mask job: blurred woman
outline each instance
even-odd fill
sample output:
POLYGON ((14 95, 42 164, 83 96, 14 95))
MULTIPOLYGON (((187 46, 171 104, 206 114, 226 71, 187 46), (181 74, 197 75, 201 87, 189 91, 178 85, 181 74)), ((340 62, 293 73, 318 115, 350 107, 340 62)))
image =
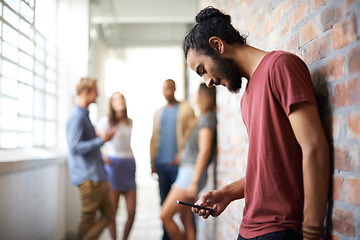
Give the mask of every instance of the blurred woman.
POLYGON ((197 193, 204 187, 207 177, 207 167, 211 161, 216 157, 216 117, 215 113, 216 97, 216 92, 214 87, 208 88, 204 83, 200 85, 196 102, 200 111, 200 115, 190 135, 185 144, 180 166, 177 178, 163 204, 160 216, 167 232, 172 240, 195 240, 195 225, 193 215, 189 207, 177 204, 177 200, 185 202, 193 203, 197 197, 197 193), (176 213, 180 213, 180 218, 184 227, 184 232, 182 232, 172 218, 176 213))
MULTIPOLYGON (((111 127, 116 127, 116 131, 114 137, 109 141, 104 144, 103 151, 103 158, 105 163, 105 167, 112 189, 112 199, 114 206, 115 212, 117 212, 120 195, 124 195, 125 197, 127 212, 127 220, 124 227, 123 240, 127 240, 134 221, 136 208, 136 187, 135 176, 136 166, 134 157, 130 146, 132 127, 132 120, 127 115, 127 110, 125 98, 121 93, 115 92, 110 99, 109 115, 100 119, 96 130, 100 133, 107 131, 111 127)), ((112 239, 116 240, 116 219, 110 223, 109 228, 112 239)))

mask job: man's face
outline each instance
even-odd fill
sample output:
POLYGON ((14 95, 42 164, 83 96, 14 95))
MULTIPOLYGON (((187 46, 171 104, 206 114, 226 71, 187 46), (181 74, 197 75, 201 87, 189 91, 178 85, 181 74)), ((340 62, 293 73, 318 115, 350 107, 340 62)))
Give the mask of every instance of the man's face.
POLYGON ((206 56, 208 55, 198 53, 194 50, 190 49, 187 56, 187 62, 191 69, 204 79, 205 82, 208 87, 221 85, 225 86, 231 92, 236 93, 240 90, 242 82, 242 77, 238 67, 232 59, 223 57, 215 54, 211 56, 206 56))
POLYGON ((87 98, 89 103, 96 103, 96 101, 98 94, 97 85, 94 81, 93 87, 87 92, 87 98))
POLYGON ((174 98, 175 88, 175 84, 174 86, 173 82, 169 81, 165 81, 163 85, 163 94, 166 100, 169 101, 173 100, 174 98))

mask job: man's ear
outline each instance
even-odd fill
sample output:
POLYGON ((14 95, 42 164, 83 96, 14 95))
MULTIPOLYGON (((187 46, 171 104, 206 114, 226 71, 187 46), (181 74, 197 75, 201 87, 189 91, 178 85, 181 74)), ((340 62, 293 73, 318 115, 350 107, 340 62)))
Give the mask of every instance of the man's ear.
POLYGON ((212 37, 209 39, 209 43, 210 47, 220 54, 223 54, 224 50, 224 44, 223 42, 220 38, 216 37, 212 37))

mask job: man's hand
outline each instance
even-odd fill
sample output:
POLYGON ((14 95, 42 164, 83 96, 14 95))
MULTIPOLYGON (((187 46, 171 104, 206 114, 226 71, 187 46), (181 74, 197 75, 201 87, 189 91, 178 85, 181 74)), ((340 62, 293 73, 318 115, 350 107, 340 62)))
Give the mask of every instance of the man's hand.
POLYGON ((107 156, 103 156, 103 160, 105 165, 110 165, 111 161, 107 156))
POLYGON ((195 204, 213 209, 211 212, 207 210, 194 208, 191 208, 192 212, 198 214, 196 215, 201 216, 205 219, 207 219, 210 215, 211 213, 211 216, 216 217, 220 215, 223 212, 230 202, 226 196, 225 192, 220 189, 208 192, 201 197, 195 204))
POLYGON ((107 142, 107 141, 111 140, 115 133, 116 129, 116 127, 111 127, 107 130, 109 131, 107 131, 101 135, 100 136, 103 140, 103 142, 107 142))
POLYGON ((179 157, 178 156, 174 158, 169 164, 170 165, 180 166, 180 162, 181 162, 179 157))

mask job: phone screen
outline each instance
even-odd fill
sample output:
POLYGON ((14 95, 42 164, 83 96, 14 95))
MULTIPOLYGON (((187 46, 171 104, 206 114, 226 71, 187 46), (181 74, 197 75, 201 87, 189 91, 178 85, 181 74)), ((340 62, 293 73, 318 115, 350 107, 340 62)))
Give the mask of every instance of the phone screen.
POLYGON ((213 209, 201 206, 188 203, 176 200, 178 201, 175 201, 179 204, 180 204, 196 208, 201 209, 207 210, 211 212, 213 209))

